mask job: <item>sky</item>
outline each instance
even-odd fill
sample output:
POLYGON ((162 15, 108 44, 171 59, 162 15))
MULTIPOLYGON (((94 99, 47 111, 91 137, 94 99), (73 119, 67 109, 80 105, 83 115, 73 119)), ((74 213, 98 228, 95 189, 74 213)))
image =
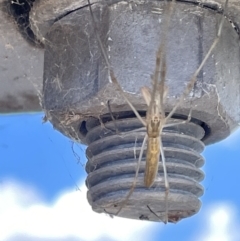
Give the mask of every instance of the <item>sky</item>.
POLYGON ((86 175, 84 168, 86 160, 84 153, 86 147, 72 142, 54 129, 50 123, 42 123, 43 112, 30 114, 0 115, 0 241, 7 241, 126 241, 130 240, 147 241, 154 240, 203 241, 240 241, 240 194, 239 189, 240 177, 239 173, 240 167, 240 131, 237 131, 225 140, 211 146, 207 146, 203 154, 206 160, 204 169, 206 176, 202 184, 205 188, 205 194, 201 197, 202 207, 199 213, 176 224, 153 223, 145 221, 129 220, 122 218, 112 218, 104 214, 98 214, 93 212, 86 198, 86 188, 84 182, 86 175), (78 158, 74 153, 78 153, 78 158))

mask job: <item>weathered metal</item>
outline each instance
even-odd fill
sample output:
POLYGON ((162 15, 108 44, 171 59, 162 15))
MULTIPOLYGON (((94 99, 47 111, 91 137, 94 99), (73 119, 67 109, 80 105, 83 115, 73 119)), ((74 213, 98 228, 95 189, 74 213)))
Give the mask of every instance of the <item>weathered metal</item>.
MULTIPOLYGON (((64 1, 43 0, 35 2, 25 15, 28 25, 25 35, 26 26, 20 26, 21 36, 7 13, 7 5, 1 1, 0 32, 2 32, 0 42, 0 51, 3 61, 1 65, 0 112, 12 112, 40 110, 37 93, 41 87, 42 69, 44 69, 42 101, 47 117, 55 128, 70 138, 88 145, 87 154, 89 160, 86 169, 89 174, 86 183, 89 189, 88 199, 94 211, 115 214, 129 189, 135 172, 136 160, 145 131, 136 131, 141 125, 110 80, 104 59, 100 51, 87 2, 78 0, 64 1), (43 50, 26 43, 22 37, 30 37, 45 45, 44 67, 43 64, 43 50), (130 133, 121 134, 128 131, 134 131, 130 133)), ((123 2, 119 1, 93 2, 94 15, 98 26, 98 31, 118 80, 131 102, 139 111, 141 116, 145 116, 146 104, 140 93, 141 86, 150 86, 155 63, 156 52, 163 35, 167 34, 167 83, 169 91, 165 109, 168 113, 173 108, 191 76, 202 60, 215 38, 221 17, 223 0, 203 2, 193 1, 178 1, 168 33, 162 31, 162 26, 164 3, 160 1, 139 1, 123 2)), ((169 208, 170 212, 169 220, 174 222, 197 213, 201 205, 199 198, 203 193, 203 187, 199 184, 204 175, 200 169, 205 161, 200 154, 204 146, 224 139, 236 129, 240 122, 240 94, 239 41, 240 7, 237 0, 230 0, 221 39, 198 77, 197 83, 187 100, 177 109, 174 119, 185 119, 192 107, 192 120, 189 124, 180 125, 175 128, 165 129, 162 136, 170 182, 169 208)), ((164 210, 164 193, 161 164, 157 181, 151 190, 143 187, 144 157, 141 164, 136 190, 119 216, 131 218, 159 221, 164 210)), ((19 19, 15 12, 14 19, 19 19)))
MULTIPOLYGON (((121 136, 121 141, 117 142, 121 125, 125 126, 122 132, 135 129, 137 125, 131 126, 131 121, 135 121, 131 110, 109 78, 105 62, 99 48, 88 7, 84 7, 65 16, 60 20, 54 23, 46 36, 46 45, 44 67, 44 106, 48 119, 53 123, 54 127, 64 134, 89 146, 87 152, 89 160, 87 167, 88 176, 86 184, 89 188, 88 199, 94 211, 115 214, 130 187, 134 174, 135 155, 139 153, 139 147, 135 142, 141 142, 140 132, 131 133, 131 142, 128 135, 121 136), (112 121, 111 112, 116 120, 112 121)), ((195 70, 199 65, 215 38, 220 20, 221 14, 198 6, 188 4, 178 3, 172 19, 170 28, 167 33, 162 33, 162 16, 161 12, 165 4, 161 2, 137 2, 133 3, 119 2, 107 5, 99 3, 94 4, 93 8, 99 34, 108 55, 109 60, 118 80, 131 102, 143 115, 146 110, 146 104, 140 93, 141 86, 151 86, 151 75, 154 69, 156 53, 160 41, 163 35, 167 34, 168 41, 167 48, 167 84, 169 92, 165 108, 169 113, 176 103, 195 70)), ((163 135, 163 143, 167 158, 167 167, 170 172, 170 189, 169 202, 170 220, 174 222, 198 212, 201 204, 198 198, 204 192, 198 182, 202 180, 203 175, 199 169, 204 163, 203 158, 197 153, 203 151, 203 143, 208 144, 214 143, 227 137, 237 126, 240 121, 239 98, 240 93, 239 46, 239 34, 229 21, 225 21, 221 38, 218 44, 198 77, 198 81, 189 97, 178 109, 174 118, 179 119, 186 118, 191 108, 196 131, 199 127, 202 134, 193 141, 195 147, 189 147, 194 154, 185 153, 185 160, 182 155, 187 149, 190 137, 185 132, 178 131, 166 140, 167 133, 174 130, 167 130, 163 135), (168 150, 169 146, 179 150, 178 154, 168 150), (181 170, 182 162, 186 162, 185 171, 181 170), (182 139, 176 139, 176 135, 182 135, 182 139), (191 176, 194 171, 196 177, 191 176), (194 170, 187 166, 192 166, 194 170)), ((142 184, 141 171, 139 181, 135 192, 119 216, 158 221, 152 211, 159 216, 164 212, 162 178, 157 181, 157 186, 147 190, 142 184)), ((161 178, 162 169, 158 171, 161 178)), ((185 129, 191 128, 186 125, 185 129)))

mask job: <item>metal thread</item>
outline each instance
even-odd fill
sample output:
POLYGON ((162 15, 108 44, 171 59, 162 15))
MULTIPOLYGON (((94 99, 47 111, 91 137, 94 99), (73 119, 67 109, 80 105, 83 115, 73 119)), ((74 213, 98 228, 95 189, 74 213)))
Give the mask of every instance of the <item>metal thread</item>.
MULTIPOLYGON (((114 119, 108 116, 102 117, 102 121, 91 120, 85 123, 87 131, 86 139, 89 144, 87 151, 88 161, 86 167, 88 175, 86 182, 88 189, 88 200, 95 212, 105 212, 114 215, 119 209, 122 203, 125 199, 131 187, 134 178, 142 142, 146 132, 139 120, 132 115, 132 113, 125 112, 123 113, 114 114, 114 119)), ((170 189, 168 200, 169 216, 169 222, 176 222, 184 218, 191 216, 199 211, 201 204, 199 198, 203 193, 203 187, 198 183, 204 179, 204 174, 200 169, 204 163, 204 158, 199 154, 204 150, 204 145, 201 140, 205 135, 204 124, 200 121, 192 119, 189 123, 175 125, 164 129, 161 136, 164 148, 164 152, 166 160, 170 189)), ((160 158, 158 174, 152 188, 146 188, 143 182, 145 166, 145 150, 141 163, 138 178, 135 189, 128 201, 118 216, 135 219, 141 219, 161 222, 165 211, 165 192, 162 163, 160 158)), ((170 122, 178 122, 187 117, 180 116, 175 116, 170 122)))

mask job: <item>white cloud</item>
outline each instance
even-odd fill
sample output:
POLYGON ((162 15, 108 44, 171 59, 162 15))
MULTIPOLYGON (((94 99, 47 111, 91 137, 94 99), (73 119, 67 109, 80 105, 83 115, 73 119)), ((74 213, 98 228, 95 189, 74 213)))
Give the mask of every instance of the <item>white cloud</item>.
POLYGON ((220 204, 215 204, 209 207, 205 212, 204 218, 203 220, 204 224, 202 228, 201 227, 201 231, 197 236, 199 237, 193 240, 204 241, 239 241, 240 239, 240 224, 238 219, 237 218, 237 211, 232 204, 226 203, 218 203, 220 204))
MULTIPOLYGON (((0 184, 0 225, 1 229, 0 236, 0 240, 4 240, 8 241, 13 240, 13 237, 19 235, 29 237, 34 237, 31 239, 23 238, 23 240, 71 240, 67 238, 72 236, 72 240, 99 240, 100 237, 107 237, 103 240, 112 240, 117 241, 126 240, 151 240, 146 237, 156 225, 147 222, 117 218, 113 219, 103 214, 98 214, 93 212, 86 199, 86 189, 84 184, 81 185, 81 191, 70 190, 63 193, 59 196, 53 204, 47 204, 33 188, 11 181, 5 181, 0 184)), ((19 238, 15 240, 21 240, 19 238)))

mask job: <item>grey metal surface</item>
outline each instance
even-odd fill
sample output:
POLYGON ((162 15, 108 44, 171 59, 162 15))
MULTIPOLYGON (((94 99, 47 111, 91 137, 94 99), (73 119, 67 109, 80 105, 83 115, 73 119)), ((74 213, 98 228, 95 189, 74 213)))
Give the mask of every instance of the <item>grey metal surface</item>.
MULTIPOLYGON (((36 1, 30 14, 30 20, 33 31, 38 35, 40 39, 44 38, 48 30, 54 22, 58 19, 63 17, 72 11, 82 8, 88 5, 88 0, 64 0, 60 1, 50 0, 42 0, 40 1, 36 1)), ((203 6, 217 10, 221 11, 226 0, 179 0, 179 2, 189 3, 190 4, 194 4, 198 6, 203 6)), ((240 9, 240 4, 238 0, 229 0, 228 9, 228 15, 236 24, 240 26, 240 17, 239 13, 240 9)), ((90 4, 98 3, 111 4, 115 2, 120 2, 120 0, 109 0, 104 2, 100 0, 90 0, 90 4)), ((139 1, 131 1, 134 3, 139 1)))
POLYGON ((43 50, 30 45, 23 37, 12 17, 7 14, 7 10, 3 0, 1 0, 0 3, 0 113, 22 112, 31 111, 40 111, 39 98, 37 91, 41 92, 42 88, 43 64, 43 50))
MULTIPOLYGON (((145 145, 135 189, 132 195, 126 203, 124 203, 133 183, 143 139, 146 134, 145 129, 141 130, 142 124, 136 117, 129 116, 125 119, 123 114, 118 120, 119 114, 114 113, 115 121, 105 118, 104 125, 104 130, 99 122, 94 128, 89 127, 87 136, 88 146, 86 153, 88 160, 86 167, 88 175, 86 182, 88 189, 87 197, 94 211, 116 215, 122 204, 123 208, 118 216, 136 219, 154 221, 163 221, 166 209, 165 196, 165 191, 162 162, 160 157, 158 172, 156 180, 151 188, 146 188, 143 180, 146 162, 146 147, 145 145)), ((175 223, 198 212, 201 206, 199 198, 203 193, 203 187, 198 183, 203 180, 204 174, 200 169, 204 163, 204 159, 200 154, 204 148, 204 144, 200 141, 206 133, 199 122, 194 122, 176 125, 163 129, 162 138, 170 187, 168 199, 169 210, 168 215, 168 221, 175 223)), ((173 120, 179 122, 182 120, 175 120, 173 120)))
MULTIPOLYGON (((139 91, 141 86, 151 86, 151 75, 154 69, 156 52, 163 34, 168 34, 167 59, 167 84, 170 88, 166 106, 167 113, 173 108, 192 74, 198 66, 215 38, 220 18, 223 0, 215 1, 197 1, 178 2, 168 33, 163 33, 162 25, 163 17, 162 10, 164 6, 162 2, 146 1, 134 1, 130 2, 108 1, 108 5, 96 0, 93 8, 102 42, 106 47, 106 51, 118 79, 128 97, 137 109, 142 111, 146 110, 146 105, 139 91)), ((30 13, 30 25, 35 34, 36 38, 46 45, 46 50, 44 60, 44 85, 43 92, 44 108, 48 118, 58 130, 69 137, 84 143, 89 143, 89 131, 109 110, 107 103, 111 99, 110 105, 113 112, 126 111, 130 109, 109 79, 106 64, 99 49, 86 1, 63 1, 43 0, 35 2, 30 13)), ((191 116, 203 122, 202 127, 207 132, 203 140, 205 144, 210 144, 226 138, 240 124, 240 109, 239 37, 236 31, 240 22, 240 5, 238 0, 230 1, 228 12, 221 39, 206 65, 199 75, 197 84, 188 99, 177 109, 177 114, 188 116, 189 108, 193 109, 191 116)), ((35 111, 40 109, 37 92, 41 91, 43 68, 43 50, 28 44, 19 32, 16 24, 6 13, 6 5, 0 0, 0 48, 1 60, 0 113, 7 112, 35 111)), ((201 188, 195 181, 199 181, 197 177, 192 183, 175 181, 170 177, 171 188, 195 186, 189 191, 193 191, 193 196, 187 196, 174 192, 170 193, 171 221, 177 220, 176 216, 187 217, 197 212, 201 204, 197 197, 201 195, 201 188), (175 206, 183 213, 175 212, 175 206)), ((155 207, 159 207, 159 200, 164 200, 164 191, 153 193, 148 190, 144 196, 138 189, 130 200, 130 209, 136 213, 132 216, 142 219, 149 219, 146 214, 139 215, 140 211, 148 214, 150 210, 135 205, 136 200, 143 199, 144 204, 148 199, 155 207)), ((107 202, 111 204, 117 200, 103 197, 97 200, 97 207, 91 198, 97 198, 89 191, 88 198, 96 211, 106 211, 97 208, 107 202)), ((117 199, 118 203, 126 196, 126 192, 121 192, 117 199)), ((199 175, 200 171, 188 169, 187 173, 199 175)), ((162 177, 155 183, 163 190, 162 177)), ((171 173, 175 168, 169 160, 168 167, 171 173)), ((97 149, 100 144, 96 142, 89 150, 97 149)), ((119 187, 118 181, 108 188, 119 187)), ((191 146, 191 139, 180 139, 185 141, 191 146)), ((160 213, 164 212, 164 202, 162 202, 160 213)), ((128 190, 132 178, 126 181, 128 190)), ((129 210, 125 210, 122 215, 127 217, 129 210)), ((163 134, 163 139, 167 140, 167 135, 163 134)), ((169 148, 165 146, 166 156, 169 148)), ((181 170, 179 162, 177 171, 181 170)), ((101 189, 97 186, 96 193, 101 189)), ((99 158, 95 166, 99 165, 99 158)), ((153 213, 150 219, 154 219, 153 213)), ((199 147, 194 140, 195 146, 199 147)), ((115 211, 110 208, 109 212, 115 211)), ((88 180, 92 178, 90 174, 88 180)))
MULTIPOLYGON (((105 62, 98 47, 88 7, 86 7, 68 15, 54 24, 48 33, 45 56, 44 75, 44 106, 49 120, 53 122, 54 126, 67 136, 84 142, 84 133, 80 132, 81 122, 91 117, 98 119, 99 116, 109 112, 107 101, 111 100, 112 111, 126 110, 130 109, 109 79, 105 62)), ((146 104, 140 93, 141 86, 151 86, 151 75, 154 69, 156 52, 160 41, 163 14, 152 12, 154 8, 164 9, 163 3, 157 2, 134 4, 124 2, 109 6, 95 5, 95 16, 97 20, 99 33, 104 44, 112 66, 119 82, 133 104, 139 110, 146 110, 146 104)), ((228 21, 225 21, 223 32, 220 41, 198 77, 198 81, 191 95, 180 107, 176 113, 187 115, 192 107, 192 116, 206 123, 212 131, 204 140, 205 144, 210 144, 225 138, 235 129, 240 121, 239 104, 240 85, 239 54, 239 36, 228 21)), ((175 11, 168 34, 167 57, 167 84, 169 88, 169 93, 166 103, 166 112, 172 109, 192 75, 202 60, 215 38, 220 18, 219 14, 205 9, 200 9, 196 6, 179 3, 175 11)))
MULTIPOLYGON (((46 49, 44 61, 44 79, 43 88, 44 100, 43 104, 47 117, 59 131, 71 138, 89 145, 87 155, 89 160, 86 169, 89 174, 86 183, 89 189, 88 196, 89 203, 96 212, 105 212, 115 215, 126 197, 133 182, 136 160, 141 148, 135 143, 142 142, 145 131, 139 136, 135 137, 137 141, 125 144, 135 135, 126 136, 106 137, 106 133, 119 130, 105 118, 110 113, 128 113, 131 109, 110 79, 107 67, 97 41, 95 32, 97 30, 104 47, 108 58, 118 80, 128 98, 135 107, 144 116, 147 106, 140 92, 142 86, 151 86, 151 76, 154 71, 157 50, 163 36, 167 35, 166 53, 167 57, 167 70, 166 81, 169 91, 165 105, 165 111, 170 112, 178 101, 189 81, 215 39, 221 17, 219 13, 193 5, 178 3, 175 9, 168 32, 164 32, 163 25, 164 13, 164 2, 135 2, 120 2, 109 5, 97 3, 93 6, 97 29, 94 29, 88 7, 82 8, 65 16, 53 24, 46 36, 46 49)), ((206 145, 225 139, 240 123, 240 81, 239 34, 227 19, 223 27, 223 33, 219 42, 197 78, 197 82, 190 94, 176 111, 176 116, 187 116, 192 108, 191 116, 196 120, 205 132, 200 138, 206 145)), ((170 185, 169 203, 169 222, 175 222, 199 212, 201 204, 198 198, 203 192, 202 188, 197 182, 202 180, 203 173, 197 169, 203 165, 203 158, 198 154, 191 153, 185 147, 191 148, 193 142, 199 150, 198 142, 188 139, 181 130, 178 134, 183 136, 162 134, 170 185), (186 164, 182 173, 182 161, 186 164), (168 146, 173 143, 174 149, 168 146)), ((161 164, 159 170, 160 177, 156 180, 154 188, 146 189, 143 184, 144 158, 143 158, 136 190, 124 207, 119 215, 123 217, 156 221, 163 220, 165 209, 165 189, 162 174, 161 164)), ((130 128, 131 123, 125 118, 127 125, 123 128, 130 128)))
MULTIPOLYGON (((1 82, 0 95, 0 113, 6 113, 28 111, 36 111, 41 110, 39 103, 36 89, 41 92, 43 68, 43 51, 35 48, 29 45, 19 32, 18 28, 12 17, 7 15, 6 2, 11 2, 6 0, 0 0, 0 53, 1 59, 0 64, 1 68, 0 75, 1 82)), ((71 0, 58 1, 50 0, 42 0, 40 1, 35 1, 30 13, 30 26, 34 31, 35 34, 39 39, 44 41, 45 34, 56 20, 63 17, 70 12, 87 5, 87 1, 71 0)), ((228 16, 238 25, 240 24, 240 4, 238 0, 229 0, 228 16)), ((199 4, 220 9, 225 0, 220 0, 210 1, 204 0, 200 1, 194 0, 189 2, 193 2, 199 4)), ((91 1, 92 3, 97 1, 91 1)))

